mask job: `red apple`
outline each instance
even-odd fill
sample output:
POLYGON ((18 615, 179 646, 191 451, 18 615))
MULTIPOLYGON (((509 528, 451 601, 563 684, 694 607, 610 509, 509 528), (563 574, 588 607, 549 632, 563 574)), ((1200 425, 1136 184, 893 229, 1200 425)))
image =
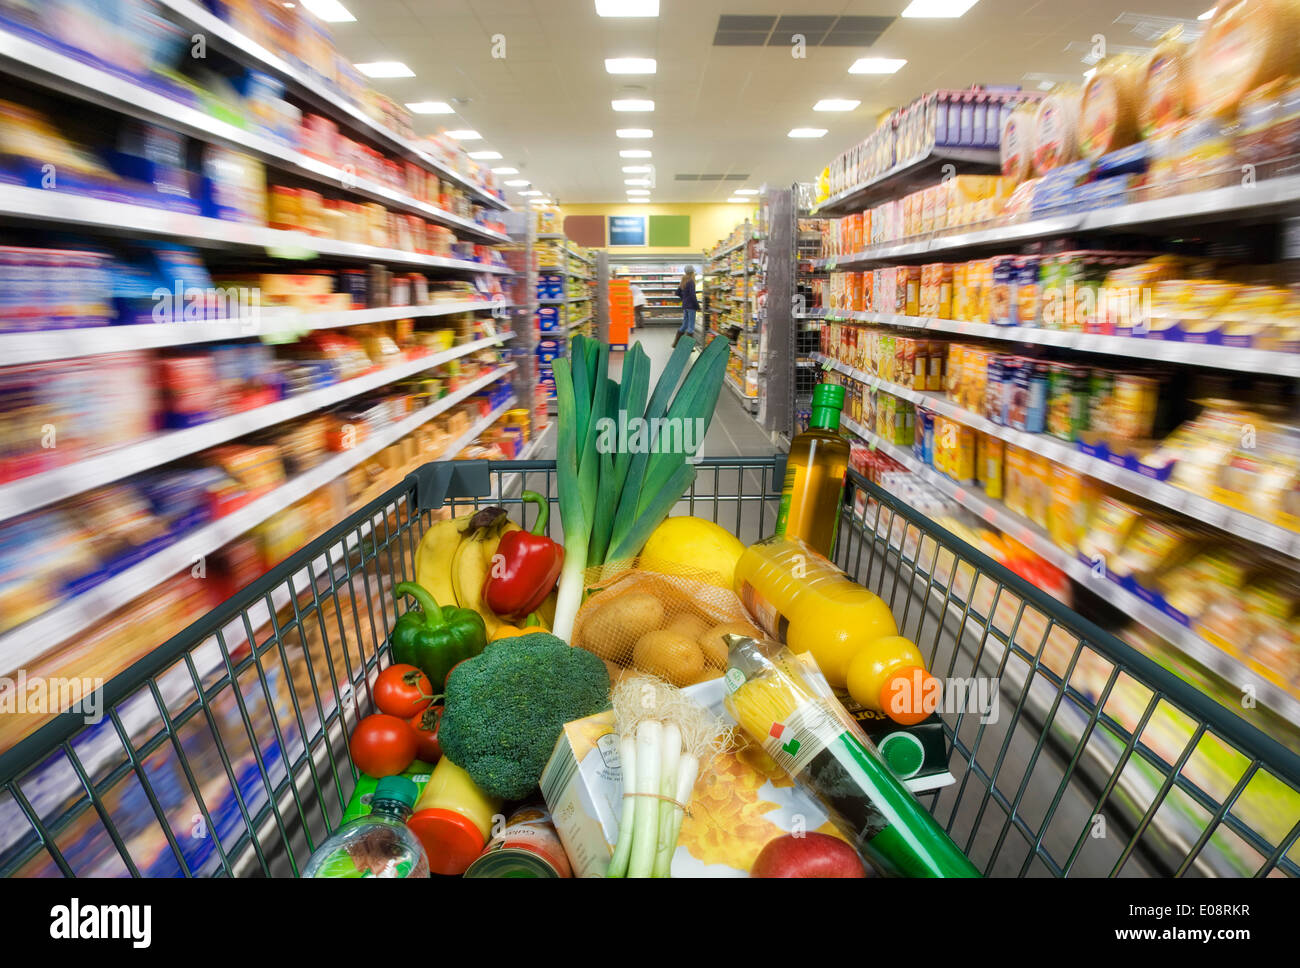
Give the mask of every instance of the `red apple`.
POLYGON ((863 878, 869 876, 867 868, 853 847, 838 838, 814 832, 798 835, 786 834, 767 843, 759 854, 750 871, 750 877, 773 878, 863 878))

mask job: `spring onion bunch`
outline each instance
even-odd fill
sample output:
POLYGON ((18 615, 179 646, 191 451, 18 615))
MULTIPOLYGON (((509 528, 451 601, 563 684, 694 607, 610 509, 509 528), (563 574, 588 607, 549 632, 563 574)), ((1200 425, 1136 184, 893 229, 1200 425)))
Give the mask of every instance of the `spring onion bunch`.
POLYGON ((612 698, 618 734, 623 788, 622 808, 617 843, 606 874, 610 877, 668 877, 687 805, 702 766, 729 742, 731 733, 722 721, 671 685, 651 676, 625 676, 613 687, 612 698))
POLYGON ((570 355, 553 363, 558 412, 557 476, 565 555, 558 587, 554 634, 568 641, 585 591, 584 578, 587 568, 637 556, 650 535, 694 481, 696 470, 684 448, 660 446, 663 427, 693 425, 706 431, 715 410, 730 350, 726 339, 714 339, 692 363, 695 341, 687 336, 678 342, 652 394, 649 390, 650 360, 638 342, 624 356, 621 384, 608 377, 608 344, 578 334, 571 342, 570 355), (607 429, 635 425, 644 428, 640 446, 633 448, 607 429))

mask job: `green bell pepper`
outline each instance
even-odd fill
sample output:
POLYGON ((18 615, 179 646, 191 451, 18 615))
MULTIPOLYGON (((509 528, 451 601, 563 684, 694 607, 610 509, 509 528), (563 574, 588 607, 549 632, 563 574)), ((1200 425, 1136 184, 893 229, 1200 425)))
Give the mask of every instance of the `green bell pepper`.
POLYGON ((450 606, 440 607, 426 589, 414 582, 402 582, 393 589, 398 599, 407 594, 415 598, 419 606, 408 611, 397 620, 390 637, 392 653, 395 662, 414 665, 428 677, 435 692, 442 690, 448 673, 460 661, 476 656, 485 648, 487 636, 484 620, 477 611, 450 606))

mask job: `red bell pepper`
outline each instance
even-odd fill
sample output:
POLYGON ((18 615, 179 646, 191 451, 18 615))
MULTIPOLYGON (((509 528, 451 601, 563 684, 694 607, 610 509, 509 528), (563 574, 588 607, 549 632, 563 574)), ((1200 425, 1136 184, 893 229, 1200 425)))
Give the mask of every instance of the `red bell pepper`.
POLYGON ((520 530, 507 532, 501 539, 485 580, 482 594, 485 604, 497 615, 518 620, 537 610, 557 583, 563 564, 563 547, 545 535, 549 514, 549 504, 546 498, 537 492, 523 491, 520 498, 525 502, 537 503, 539 509, 538 518, 531 531, 520 530))

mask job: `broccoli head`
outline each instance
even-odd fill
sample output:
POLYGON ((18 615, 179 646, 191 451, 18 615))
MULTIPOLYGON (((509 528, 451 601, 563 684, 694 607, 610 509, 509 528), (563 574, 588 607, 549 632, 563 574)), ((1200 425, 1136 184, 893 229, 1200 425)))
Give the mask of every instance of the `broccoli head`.
POLYGON ((525 798, 535 788, 565 723, 589 716, 610 707, 610 680, 604 662, 591 652, 570 646, 550 633, 538 632, 506 639, 488 645, 480 655, 456 665, 447 682, 439 737, 444 754, 464 769, 481 789, 493 796, 509 800, 525 798))

